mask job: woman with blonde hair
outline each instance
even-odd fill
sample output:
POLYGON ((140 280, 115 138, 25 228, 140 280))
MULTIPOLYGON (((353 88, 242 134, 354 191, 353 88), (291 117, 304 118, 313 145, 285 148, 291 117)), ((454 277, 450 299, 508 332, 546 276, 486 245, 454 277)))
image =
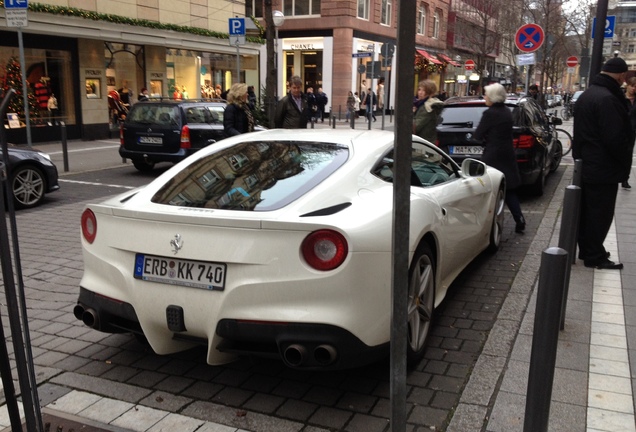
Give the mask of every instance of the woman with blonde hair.
POLYGON ((225 110, 223 122, 225 135, 228 137, 244 133, 251 132, 254 130, 254 118, 247 102, 248 97, 247 86, 245 83, 234 83, 228 92, 227 98, 228 104, 225 110))

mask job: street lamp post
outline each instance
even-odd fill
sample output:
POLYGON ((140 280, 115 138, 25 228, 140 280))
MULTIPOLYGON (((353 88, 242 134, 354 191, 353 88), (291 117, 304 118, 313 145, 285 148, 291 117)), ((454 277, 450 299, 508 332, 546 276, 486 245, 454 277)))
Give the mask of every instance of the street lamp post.
POLYGON ((277 99, 278 93, 278 78, 279 74, 278 69, 278 28, 284 24, 285 18, 284 13, 278 10, 273 10, 272 15, 273 22, 275 29, 275 37, 274 46, 275 58, 274 56, 276 79, 275 95, 277 99))

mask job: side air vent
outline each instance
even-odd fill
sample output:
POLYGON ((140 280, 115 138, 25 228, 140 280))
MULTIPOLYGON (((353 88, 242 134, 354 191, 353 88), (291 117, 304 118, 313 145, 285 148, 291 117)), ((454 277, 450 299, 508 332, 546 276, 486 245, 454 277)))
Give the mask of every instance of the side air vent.
POLYGON ((299 217, 307 217, 326 216, 330 215, 335 214, 351 206, 351 202, 346 202, 348 203, 344 203, 321 209, 308 213, 302 215, 299 217))

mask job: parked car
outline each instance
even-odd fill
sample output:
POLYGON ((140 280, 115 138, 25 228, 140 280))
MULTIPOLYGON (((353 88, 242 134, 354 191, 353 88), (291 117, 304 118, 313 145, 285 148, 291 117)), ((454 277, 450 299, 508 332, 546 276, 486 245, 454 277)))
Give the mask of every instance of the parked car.
POLYGON ((570 108, 571 116, 574 117, 575 113, 575 105, 577 101, 581 94, 583 94, 584 91, 580 90, 578 91, 577 91, 573 94, 571 99, 569 103, 570 104, 570 108))
MULTIPOLYGON (((513 143, 515 147, 522 183, 537 195, 543 194, 546 176, 559 167, 562 155, 562 146, 554 132, 554 126, 562 124, 561 118, 547 116, 544 111, 533 98, 508 99, 505 103, 512 112, 515 123, 513 129, 513 143)), ((441 149, 449 154, 456 162, 460 163, 467 158, 480 158, 484 148, 471 138, 481 119, 482 114, 487 108, 483 99, 477 98, 472 99, 448 100, 441 114, 442 119, 437 128, 438 132, 438 144, 441 149)))
MULTIPOLYGON (((144 336, 156 353, 165 354, 185 350, 199 343, 207 346, 208 364, 228 363, 238 354, 281 358, 288 367, 337 369, 368 363, 388 355, 391 322, 392 212, 394 160, 394 133, 389 131, 329 130, 287 130, 279 129, 234 136, 199 151, 144 187, 97 204, 88 204, 81 218, 84 271, 74 315, 90 327, 106 332, 133 332, 144 336)), ((505 181, 501 172, 473 159, 464 160, 461 167, 434 145, 413 136, 410 197, 408 354, 411 363, 422 358, 434 313, 456 276, 483 250, 497 251, 502 233, 505 181)))
POLYGON ((151 171, 157 162, 178 162, 197 151, 224 138, 223 116, 226 102, 220 99, 216 100, 167 100, 138 102, 133 106, 123 122, 120 131, 120 145, 119 152, 122 158, 130 159, 135 167, 140 171, 151 171))
MULTIPOLYGON (((8 146, 8 155, 7 177, 15 208, 20 209, 32 208, 40 204, 44 199, 46 193, 54 192, 59 189, 57 168, 50 159, 49 155, 40 151, 31 149, 8 146)), ((4 162, 4 156, 0 150, 0 155, 4 162)))

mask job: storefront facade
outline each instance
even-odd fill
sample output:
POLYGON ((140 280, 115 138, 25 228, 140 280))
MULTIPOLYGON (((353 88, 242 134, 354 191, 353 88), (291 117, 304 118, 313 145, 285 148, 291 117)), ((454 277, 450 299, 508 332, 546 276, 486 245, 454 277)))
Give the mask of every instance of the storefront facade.
MULTIPOLYGON (((34 95, 38 92, 40 102, 36 115, 29 114, 33 142, 60 139, 60 124, 64 122, 68 139, 97 139, 117 136, 118 123, 113 114, 112 91, 121 95, 120 105, 128 108, 135 103, 142 88, 147 88, 152 98, 198 98, 210 96, 209 90, 218 86, 225 91, 235 82, 244 82, 254 86, 258 94, 260 87, 259 60, 261 45, 248 42, 238 48, 225 39, 164 30, 103 22, 94 27, 93 21, 77 18, 29 12, 29 24, 23 31, 25 65, 20 66, 17 31, 0 31, 0 83, 7 88, 7 66, 17 63, 19 68, 24 67, 28 84, 34 95), (45 101, 52 96, 56 97, 57 109, 49 109, 45 101), (132 45, 131 39, 139 42, 132 45)), ((22 112, 21 128, 7 129, 10 142, 26 144, 26 121, 22 112)), ((5 26, 4 11, 0 11, 0 27, 5 26)))

